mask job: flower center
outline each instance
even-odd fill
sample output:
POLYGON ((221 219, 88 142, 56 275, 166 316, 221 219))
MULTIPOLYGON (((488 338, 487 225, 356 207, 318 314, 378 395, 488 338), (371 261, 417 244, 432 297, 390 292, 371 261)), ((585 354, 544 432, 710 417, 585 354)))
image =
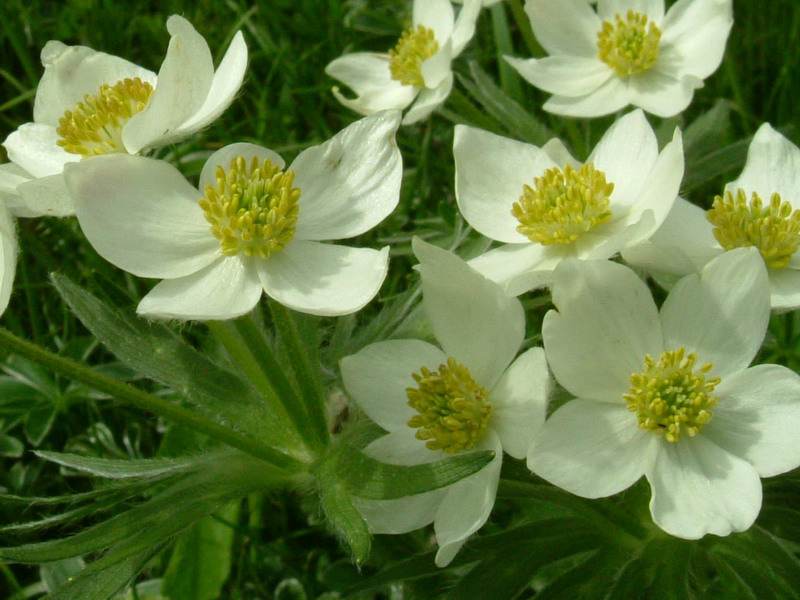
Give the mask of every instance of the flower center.
POLYGON ((764 207, 761 199, 757 193, 752 194, 749 205, 745 191, 739 188, 735 197, 728 191, 724 192, 724 197, 716 196, 711 210, 707 211, 707 219, 714 225, 713 234, 722 247, 728 250, 740 247, 757 247, 769 268, 782 269, 787 266, 800 245, 800 210, 793 211, 790 203, 781 200, 780 194, 773 193, 768 206, 764 207))
POLYGON ((129 119, 146 108, 153 91, 153 86, 136 78, 126 78, 112 85, 103 84, 96 95, 86 94, 73 110, 67 110, 59 120, 59 125, 56 131, 60 138, 57 142, 65 151, 85 157, 110 153, 126 152, 121 135, 122 129, 129 119))
POLYGON ((593 163, 587 163, 577 171, 568 165, 562 170, 558 168, 548 169, 542 176, 534 179, 534 188, 524 184, 519 201, 514 203, 510 213, 521 223, 517 227, 517 231, 535 243, 546 245, 572 243, 582 234, 608 221, 612 214, 608 207, 614 183, 607 183, 603 172, 595 169, 593 163))
POLYGON ((489 421, 492 411, 491 403, 487 399, 488 393, 483 387, 474 381, 468 369, 449 356, 446 365, 440 365, 438 371, 431 372, 424 367, 412 375, 419 387, 407 388, 408 404, 419 412, 407 422, 411 428, 420 428, 415 437, 426 442, 426 446, 432 450, 443 450, 448 453, 453 454, 473 448, 480 439, 489 421))
POLYGON ((390 59, 389 67, 392 79, 399 80, 403 85, 423 86, 424 82, 421 72, 421 66, 423 62, 439 51, 439 44, 435 38, 433 30, 427 28, 419 24, 416 29, 408 29, 403 32, 396 46, 389 51, 390 59))
POLYGON ((267 158, 261 163, 258 158, 253 158, 249 166, 242 156, 231 159, 230 167, 227 171, 218 165, 216 172, 216 186, 207 183, 204 196, 199 202, 206 219, 211 225, 211 232, 220 242, 221 252, 228 257, 243 253, 248 256, 269 257, 270 253, 284 248, 295 235, 300 194, 300 189, 293 187, 294 171, 284 172, 267 158))
POLYGON ((657 364, 649 354, 645 356, 643 372, 631 375, 631 387, 629 392, 623 395, 630 412, 636 412, 640 428, 665 437, 670 442, 676 442, 683 433, 694 437, 712 417, 711 409, 717 404, 717 397, 709 395, 720 382, 720 378, 705 379, 705 375, 713 368, 711 363, 703 364, 695 372, 696 356, 693 352, 685 356, 685 347, 676 350, 662 352, 657 364))
POLYGON ((624 20, 620 14, 615 14, 615 23, 605 20, 598 35, 599 58, 609 66, 621 77, 644 72, 654 66, 659 53, 660 29, 652 22, 648 22, 648 16, 629 9, 624 20))

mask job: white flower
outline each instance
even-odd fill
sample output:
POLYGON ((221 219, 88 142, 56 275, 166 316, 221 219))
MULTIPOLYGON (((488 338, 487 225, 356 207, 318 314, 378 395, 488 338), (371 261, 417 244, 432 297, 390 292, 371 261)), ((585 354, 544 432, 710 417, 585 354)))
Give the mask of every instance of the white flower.
POLYGON ((439 548, 435 564, 443 567, 450 562, 467 538, 485 523, 493 506, 499 477, 503 450, 515 458, 522 458, 544 420, 550 383, 542 348, 529 349, 514 360, 525 335, 524 311, 518 299, 504 295, 498 286, 472 270, 458 257, 414 238, 414 250, 420 262, 424 307, 440 348, 420 340, 391 340, 373 344, 340 362, 345 389, 369 417, 389 433, 368 445, 364 451, 375 458, 392 464, 411 465, 439 460, 459 451, 492 449, 496 454, 492 461, 477 473, 442 489, 394 500, 378 501, 359 500, 357 505, 374 533, 403 533, 433 523, 439 548), (447 407, 444 412, 430 410, 434 402, 429 392, 435 383, 448 377, 447 407), (452 399, 458 395, 471 401, 455 405, 452 399))
POLYGON ((597 12, 584 0, 527 0, 525 8, 537 39, 550 56, 540 59, 506 58, 528 82, 553 95, 544 105, 544 109, 557 114, 580 117, 594 117, 613 113, 631 104, 661 117, 672 116, 684 110, 690 102, 694 92, 719 67, 732 23, 732 0, 679 0, 665 13, 664 0, 598 0, 597 12))
POLYGON ((476 19, 481 7, 481 0, 467 0, 456 20, 450 0, 413 0, 413 27, 404 32, 397 45, 390 53, 358 53, 346 55, 331 62, 324 70, 328 75, 340 81, 353 90, 357 97, 349 99, 342 95, 337 87, 332 88, 334 95, 342 104, 364 115, 387 109, 404 109, 410 106, 402 123, 409 124, 425 118, 448 97, 453 83, 451 61, 459 55, 474 33, 476 19))
MULTIPOLYGON (((484 7, 488 7, 498 3, 502 1, 503 0, 482 0, 482 6, 484 7)), ((454 3, 459 4, 463 4, 465 0, 452 0, 454 3)))
POLYGON ((712 260, 700 273, 681 279, 658 311, 646 285, 628 268, 613 262, 564 261, 556 271, 552 292, 557 311, 547 313, 543 326, 544 345, 549 364, 558 382, 577 398, 558 409, 547 421, 528 452, 528 467, 535 473, 572 493, 593 499, 621 492, 645 475, 652 490, 650 510, 656 524, 671 535, 689 539, 746 530, 757 517, 761 504, 761 478, 776 475, 800 466, 800 376, 777 364, 748 367, 760 348, 770 318, 766 271, 755 249, 738 249, 712 260))
POLYGON ((461 212, 472 227, 487 237, 507 244, 470 261, 470 265, 486 276, 504 286, 513 296, 550 283, 553 269, 564 258, 609 258, 626 246, 646 240, 661 224, 676 198, 683 173, 682 141, 679 131, 659 155, 656 137, 641 110, 637 110, 619 119, 604 135, 584 165, 572 158, 562 143, 555 138, 541 148, 461 125, 455 128, 456 197, 461 212))
POLYGON ((184 319, 229 319, 249 312, 264 293, 290 308, 315 315, 341 315, 359 310, 378 292, 388 268, 388 246, 380 251, 329 244, 320 241, 348 238, 364 233, 385 218, 398 204, 402 171, 401 156, 393 138, 400 121, 399 111, 387 111, 355 122, 323 144, 306 149, 284 170, 284 161, 274 152, 256 145, 240 143, 227 146, 213 154, 202 169, 199 191, 167 162, 124 154, 104 155, 65 170, 67 183, 76 203, 76 215, 87 238, 105 259, 138 276, 164 279, 141 300, 137 312, 149 316, 184 319))
POLYGON ((16 190, 20 176, 21 169, 12 164, 2 164, 0 168, 0 314, 1 316, 7 307, 13 286, 18 250, 18 244, 16 236, 15 225, 12 216, 18 216, 14 210, 15 202, 18 197, 16 190))
POLYGON ((113 153, 134 153, 175 142, 204 128, 219 116, 232 101, 243 80, 247 59, 247 49, 241 32, 237 32, 215 73, 208 44, 184 18, 173 14, 166 23, 172 37, 158 75, 123 59, 81 46, 67 46, 57 41, 49 41, 42 50, 41 59, 45 69, 38 86, 34 106, 34 121, 22 125, 5 140, 4 144, 10 160, 26 171, 37 183, 22 183, 17 190, 24 202, 41 207, 50 214, 62 215, 73 214, 72 202, 64 194, 63 171, 65 164, 100 154, 113 153))
POLYGON ((650 240, 625 250, 622 256, 632 264, 648 269, 663 282, 697 271, 711 259, 731 248, 753 246, 758 248, 768 268, 771 308, 783 311, 800 308, 800 220, 800 149, 767 124, 762 124, 751 142, 745 166, 739 177, 725 186, 723 195, 716 198, 711 211, 705 211, 683 199, 678 199, 661 227, 650 240))

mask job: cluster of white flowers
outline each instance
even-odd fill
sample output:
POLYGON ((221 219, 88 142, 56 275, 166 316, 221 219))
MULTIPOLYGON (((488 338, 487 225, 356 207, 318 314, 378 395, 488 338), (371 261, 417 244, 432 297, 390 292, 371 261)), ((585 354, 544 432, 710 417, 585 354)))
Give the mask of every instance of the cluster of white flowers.
MULTIPOLYGON (((506 59, 526 80, 552 95, 543 108, 559 115, 593 117, 637 105, 610 127, 585 161, 576 160, 558 138, 538 147, 464 125, 454 128, 455 186, 458 208, 474 230, 503 244, 469 261, 415 238, 424 307, 438 345, 418 340, 387 340, 370 345, 340 362, 343 385, 354 402, 387 433, 364 448, 374 459, 410 466, 473 450, 492 450, 495 458, 479 472, 442 489, 394 500, 357 500, 358 507, 374 533, 401 533, 434 523, 440 567, 449 563, 465 541, 487 521, 494 504, 503 453, 526 461, 532 473, 588 499, 616 494, 645 476, 652 490, 650 509, 654 523, 672 535, 690 539, 745 530, 755 521, 761 506, 761 480, 800 466, 800 376, 777 364, 749 367, 764 340, 770 311, 800 308, 800 211, 800 150, 766 123, 755 134, 744 170, 704 212, 678 196, 684 170, 681 130, 660 150, 644 111, 667 117, 681 112, 721 61, 732 22, 732 0, 679 0, 666 13, 663 0, 573 0, 527 0, 525 7, 546 59, 506 59), (517 295, 547 286, 555 307, 543 319, 543 348, 525 345, 525 313, 517 295), (619 255, 672 289, 660 312, 640 275, 611 259, 619 255), (547 417, 552 375, 574 398, 547 417)), ((146 151, 191 135, 212 122, 231 103, 244 78, 248 48, 238 32, 216 71, 205 41, 184 18, 172 16, 166 24, 172 39, 158 75, 112 55, 50 41, 41 53, 45 70, 36 97, 33 122, 20 126, 4 143, 12 163, 0 167, 1 310, 8 302, 16 257, 13 217, 75 214, 87 239, 105 259, 134 275, 162 280, 140 301, 138 312, 149 317, 205 320, 230 319, 250 312, 264 293, 289 308, 325 317, 354 313, 376 296, 388 271, 388 249, 349 248, 325 242, 359 236, 379 223, 398 206, 403 164, 394 136, 399 126, 423 119, 445 100, 453 85, 452 63, 473 35, 480 9, 497 0, 465 0, 457 13, 449 0, 414 0, 412 25, 388 54, 358 53, 333 60, 326 72, 356 92, 350 99, 334 88, 336 99, 364 116, 324 143, 301 152, 288 167, 276 152, 253 144, 233 143, 212 154, 201 172, 198 189, 168 163, 148 156, 146 151)))

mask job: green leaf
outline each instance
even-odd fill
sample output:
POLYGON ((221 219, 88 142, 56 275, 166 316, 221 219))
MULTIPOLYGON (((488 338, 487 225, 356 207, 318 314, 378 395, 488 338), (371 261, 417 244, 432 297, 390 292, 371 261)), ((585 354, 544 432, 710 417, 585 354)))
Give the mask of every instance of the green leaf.
POLYGON ((58 413, 57 405, 48 403, 35 408, 28 413, 25 422, 25 432, 26 436, 33 446, 39 446, 49 432, 53 424, 58 413))
MULTIPOLYGON (((234 528, 210 516, 194 524, 180 537, 174 549, 162 582, 161 593, 171 600, 213 600, 219 597, 221 591, 230 574, 232 546, 234 539, 234 528)), ((221 519, 233 523, 238 520, 241 504, 238 500, 223 508, 217 513, 221 519)))
POLYGON ((746 138, 724 146, 719 146, 714 150, 687 164, 684 178, 680 192, 684 195, 713 180, 723 174, 735 170, 740 170, 745 162, 751 138, 746 138))
POLYGON ((687 164, 690 168, 696 160, 720 146, 720 141, 725 139, 730 128, 730 115, 731 105, 728 100, 720 98, 715 103, 713 107, 701 115, 685 128, 683 132, 683 140, 687 164))
POLYGON ((372 458, 348 444, 340 444, 332 454, 330 461, 323 469, 327 472, 320 477, 330 476, 343 483, 352 495, 373 500, 388 500, 431 491, 454 483, 480 470, 494 458, 494 452, 490 451, 468 452, 434 462, 410 466, 394 465, 382 462, 372 458))
POLYGON ((4 434, 0 434, 0 456, 12 458, 20 458, 24 452, 25 447, 23 443, 18 439, 4 434))
POLYGON ((233 454, 229 451, 216 452, 176 459, 111 459, 63 453, 44 451, 37 451, 37 455, 46 460, 77 470, 87 472, 100 477, 115 479, 157 477, 172 473, 200 469, 205 462, 211 461, 224 460, 224 456, 233 454))
POLYGON ((66 583, 69 578, 82 570, 85 566, 83 559, 78 557, 41 565, 39 569, 41 579, 45 587, 48 592, 53 592, 66 583))
POLYGON ((342 535, 349 546, 357 564, 363 563, 368 556, 371 544, 371 537, 366 523, 352 502, 350 492, 341 484, 335 481, 322 482, 321 493, 322 506, 327 518, 342 535))
POLYGON ((288 442, 291 430, 268 406, 260 395, 243 377, 216 364, 190 346, 163 325, 142 319, 107 305, 63 276, 55 274, 51 277, 56 288, 72 310, 98 339, 123 362, 142 374, 166 385, 215 417, 219 421, 230 423, 247 432, 270 440, 288 442))

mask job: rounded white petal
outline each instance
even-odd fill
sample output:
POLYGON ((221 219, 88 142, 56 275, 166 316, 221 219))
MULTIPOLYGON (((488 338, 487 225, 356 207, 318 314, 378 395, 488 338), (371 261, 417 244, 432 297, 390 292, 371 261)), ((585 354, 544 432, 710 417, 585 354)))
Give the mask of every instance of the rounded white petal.
POLYGON ((213 76, 210 88, 204 102, 196 112, 177 129, 180 136, 187 136, 209 125, 221 115, 233 101, 242 84, 247 65, 248 53, 247 47, 241 32, 237 32, 213 76))
POLYGON ((44 72, 38 84, 33 114, 35 122, 57 127, 66 110, 73 110, 86 94, 96 95, 103 84, 112 85, 126 78, 139 78, 143 81, 155 85, 157 76, 150 71, 121 58, 96 51, 84 46, 68 46, 58 41, 49 41, 42 50, 41 55, 44 72))
POLYGON ((434 530, 439 548, 435 561, 437 566, 443 567, 449 564, 468 537, 478 530, 488 519, 494 504, 502 463, 502 448, 499 438, 490 428, 480 444, 474 450, 493 450, 496 454, 492 461, 476 473, 446 488, 447 492, 436 514, 434 522, 434 530))
POLYGON ((110 154, 85 160, 65 170, 66 183, 76 205, 76 213, 83 232, 94 247, 106 260, 137 276, 159 278, 173 278, 186 276, 206 266, 219 257, 219 243, 213 236, 198 203, 200 195, 175 168, 163 161, 123 154, 110 154))
POLYGON ((357 312, 376 295, 384 280, 388 269, 388 246, 379 251, 365 248, 354 248, 303 240, 292 240, 287 247, 264 260, 258 261, 257 268, 262 285, 266 294, 290 309, 321 316, 337 316, 357 312))
POLYGON ((713 393, 719 399, 711 420, 702 430, 703 435, 728 452, 751 463, 762 477, 774 476, 794 469, 800 465, 800 376, 785 367, 777 365, 759 365, 724 378, 713 393))
POLYGON ((539 59, 521 59, 508 56, 503 57, 527 81, 538 88, 550 93, 569 97, 582 96, 589 94, 600 87, 615 75, 612 69, 595 57, 581 56, 556 55, 539 59))
POLYGON ((508 244, 489 251, 469 261, 469 265, 484 276, 499 284, 507 295, 516 296, 536 288, 548 286, 552 283, 552 272, 562 259, 575 257, 573 245, 544 246, 539 244, 527 243, 529 244, 508 244))
POLYGON ((601 21, 586 0, 528 0, 524 6, 537 39, 550 55, 561 54, 589 57, 594 56, 598 53, 597 34, 601 28, 601 21))
POLYGON ((536 347, 528 350, 517 358, 509 367, 490 393, 489 399, 492 404, 492 415, 491 426, 500 438, 504 450, 514 458, 522 459, 526 457, 529 446, 545 422, 548 400, 552 385, 543 348, 536 347))
POLYGON ((452 75, 450 67, 452 59, 452 47, 449 39, 434 55, 424 61, 420 66, 420 73, 424 82, 425 88, 431 89, 438 88, 447 77, 452 75))
POLYGON ((746 164, 739 178, 726 185, 725 189, 734 192, 739 188, 744 189, 748 195, 757 192, 765 203, 773 193, 779 193, 785 201, 792 203, 795 209, 800 207, 800 149, 781 134, 773 129, 768 123, 764 123, 756 133, 749 147, 746 164))
POLYGON ((353 355, 348 356, 339 361, 343 383, 348 394, 371 419, 388 432, 412 430, 406 423, 416 412, 408 403, 406 388, 417 386, 411 374, 420 372, 422 366, 434 372, 441 365, 446 363, 447 357, 440 349, 426 342, 418 340, 389 340, 369 345, 353 355))
POLYGON ((634 110, 617 120, 605 133, 586 161, 594 164, 595 168, 605 173, 607 182, 615 184, 611 197, 612 219, 616 220, 628 212, 629 208, 639 200, 642 193, 649 184, 648 176, 653 168, 659 155, 656 137, 642 110, 634 110))
POLYGON ((421 90, 416 99, 406 113, 402 121, 403 125, 409 125, 424 119, 443 103, 449 95, 451 91, 453 83, 453 75, 451 71, 442 81, 437 88, 430 89, 426 88, 421 90))
POLYGON ((456 195, 459 209, 471 226, 486 236, 499 241, 510 243, 528 243, 528 238, 516 231, 519 221, 511 214, 513 203, 518 201, 523 192, 523 184, 532 185, 535 177, 540 176, 549 168, 557 166, 543 150, 535 146, 506 138, 468 126, 456 125, 453 147, 456 171, 456 195))
POLYGON ((615 15, 619 14, 624 17, 629 10, 643 14, 659 26, 664 17, 664 0, 599 0, 597 3, 597 11, 600 18, 614 22, 615 15))
POLYGON ((599 117, 617 112, 631 103, 631 92, 627 84, 616 77, 612 77, 594 91, 585 95, 573 97, 554 95, 544 103, 543 109, 549 112, 565 116, 578 117, 599 117))
POLYGON ((285 164, 283 159, 276 152, 258 145, 249 143, 234 143, 225 146, 212 154, 203 166, 199 181, 199 188, 203 194, 207 184, 216 187, 216 169, 221 166, 225 171, 230 169, 232 160, 240 156, 244 158, 249 165, 255 157, 262 163, 266 158, 275 166, 284 169, 285 164))
POLYGON ((342 104, 363 115, 367 115, 383 110, 407 108, 417 95, 419 88, 409 85, 404 85, 400 81, 392 79, 389 64, 390 58, 388 54, 366 53, 354 53, 336 59, 327 65, 325 69, 326 74, 340 81, 353 90, 356 95, 355 99, 345 98, 335 86, 332 93, 342 104))
POLYGON ((800 271, 790 268, 778 270, 769 270, 770 303, 772 308, 777 311, 784 311, 793 310, 800 307, 800 271))
POLYGON ((663 22, 661 44, 664 50, 672 46, 682 59, 679 66, 680 72, 690 74, 702 79, 712 74, 721 63, 724 53, 726 42, 733 23, 732 0, 679 0, 669 10, 663 22))
POLYGON ((214 75, 211 53, 205 40, 185 18, 173 14, 167 21, 167 28, 171 35, 167 53, 159 71, 157 84, 146 109, 130 118, 123 129, 123 141, 129 153, 136 153, 143 149, 173 142, 180 138, 180 127, 197 113, 206 100, 214 75))
POLYGON ((616 405, 578 398, 559 408, 546 422, 533 441, 528 452, 527 465, 531 471, 557 486, 582 497, 595 498, 610 496, 628 488, 644 474, 652 458, 654 445, 658 441, 654 435, 638 428, 636 416, 628 411, 622 399, 616 405))
POLYGON ((675 444, 659 440, 658 451, 650 469, 645 473, 652 490, 650 509, 654 522, 670 535, 687 539, 698 539, 709 533, 725 537, 733 531, 744 531, 752 525, 760 510, 762 497, 761 484, 758 474, 752 465, 720 448, 701 434, 695 438, 681 439, 675 444))
POLYGON ((665 350, 676 350, 681 347, 697 354, 699 364, 712 363, 714 367, 709 376, 723 378, 748 366, 760 348, 766 332, 770 310, 767 271, 759 252, 754 248, 742 248, 723 253, 703 267, 701 275, 689 275, 677 283, 662 306, 661 315, 665 350))
POLYGON ((371 229, 392 212, 398 203, 402 176, 402 159, 394 137, 400 121, 400 111, 385 111, 356 121, 324 143, 304 150, 289 167, 295 174, 294 185, 301 190, 296 236, 298 240, 327 240, 353 237, 371 229))
POLYGON ((559 311, 549 311, 544 320, 542 331, 544 345, 550 367, 558 382, 575 396, 610 402, 622 402, 622 395, 630 389, 630 375, 642 371, 645 355, 659 356, 662 350, 661 328, 657 311, 649 290, 645 284, 633 271, 619 264, 606 261, 591 261, 569 260, 561 263, 555 270, 552 291, 553 302, 559 311))
POLYGON ((352 498, 354 504, 366 522, 372 534, 400 534, 415 530, 425 526, 433 521, 440 504, 446 493, 446 488, 425 493, 389 500, 369 500, 357 497, 352 498))
POLYGON ((676 115, 686 109, 691 102, 695 89, 702 87, 702 80, 690 74, 684 74, 676 76, 656 67, 647 72, 631 77, 629 82, 630 103, 641 108, 650 113, 662 117, 670 117, 676 115))
POLYGON ((0 254, 0 298, 0 314, 1 316, 7 307, 13 287, 18 251, 18 245, 17 241, 14 221, 9 211, 4 206, 0 205, 0 254))
POLYGON ((453 32, 454 22, 454 12, 450 0, 415 0, 413 4, 413 27, 415 28, 420 25, 433 30, 437 41, 442 45, 449 40, 453 32))
POLYGON ((220 257, 218 260, 190 275, 174 279, 168 279, 159 283, 142 299, 137 308, 137 313, 151 317, 190 320, 223 320, 235 318, 247 313, 255 306, 261 296, 261 287, 259 279, 251 260, 243 260, 239 257, 220 257))
POLYGON ((424 307, 434 333, 444 352, 468 368, 476 382, 491 390, 515 356, 524 337, 525 319, 521 303, 515 298, 505 295, 499 286, 478 273, 458 257, 446 251, 414 238, 412 242, 414 251, 420 262, 418 268, 421 274, 424 307))
POLYGON ((364 448, 364 452, 371 457, 382 462, 395 465, 408 466, 422 464, 444 459, 448 456, 443 450, 431 450, 425 446, 425 442, 416 438, 417 430, 406 425, 402 428, 390 431, 387 435, 380 437, 373 441, 364 448))
POLYGON ((573 157, 563 142, 557 138, 552 138, 542 146, 542 150, 558 165, 570 165, 577 170, 583 165, 573 157))
POLYGON ((55 175, 34 179, 22 184, 17 188, 18 196, 11 201, 7 201, 7 205, 15 217, 31 217, 50 216, 61 217, 75 215, 75 206, 74 201, 68 190, 64 175, 60 173, 55 175))
MULTIPOLYGON (((452 54, 454 58, 458 56, 466 45, 472 38, 474 34, 476 22, 481 8, 481 0, 466 0, 456 19, 454 29, 451 37, 452 47, 452 54)), ((495 3, 500 0, 484 0, 483 6, 488 6, 495 3)))
POLYGON ((3 143, 9 159, 35 177, 43 177, 61 173, 67 163, 81 161, 81 155, 68 153, 56 143, 59 137, 54 128, 49 125, 33 123, 26 123, 10 134, 3 143))

